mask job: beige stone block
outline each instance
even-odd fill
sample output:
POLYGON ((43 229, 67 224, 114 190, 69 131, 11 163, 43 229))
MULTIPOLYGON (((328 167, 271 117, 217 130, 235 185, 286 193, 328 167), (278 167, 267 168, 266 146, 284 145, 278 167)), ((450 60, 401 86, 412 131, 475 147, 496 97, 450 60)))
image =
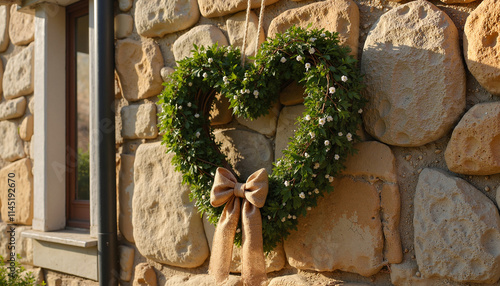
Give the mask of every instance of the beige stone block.
POLYGON ((3 84, 3 62, 1 58, 0 59, 0 98, 1 100, 1 96, 3 92, 3 86, 2 88, 3 84))
POLYGON ((364 75, 365 92, 369 101, 363 112, 363 117, 366 131, 374 137, 387 144, 407 147, 424 145, 440 138, 449 132, 461 115, 465 107, 465 72, 463 67, 458 39, 458 32, 453 22, 445 13, 429 2, 425 1, 412 1, 393 9, 382 15, 370 31, 365 42, 361 64, 361 70, 364 75))
POLYGON ((133 17, 127 14, 119 14, 115 16, 114 20, 115 38, 121 39, 130 36, 133 30, 133 17))
MULTIPOLYGON (((9 244, 10 240, 10 232, 6 232, 10 230, 11 226, 4 222, 0 222, 0 254, 4 259, 8 259, 10 256, 9 244)), ((2 203, 2 199, 0 196, 0 207, 2 207, 3 201, 2 203)))
POLYGON ((300 104, 304 102, 305 90, 305 88, 301 85, 294 81, 282 90, 279 97, 280 103, 286 106, 300 104))
POLYGON ((209 251, 201 219, 193 202, 189 200, 189 187, 182 184, 182 174, 175 171, 175 167, 170 163, 174 154, 166 153, 166 148, 159 142, 154 143, 143 143, 137 148, 134 166, 134 191, 132 203, 132 220, 134 231, 134 238, 138 251, 147 258, 161 263, 179 267, 190 268, 197 267, 204 263, 209 254, 209 251))
POLYGON ((359 10, 355 2, 351 0, 330 0, 327 1, 309 4, 302 7, 288 10, 274 18, 269 26, 268 33, 268 37, 273 37, 277 33, 283 33, 289 28, 294 25, 303 28, 307 28, 309 24, 312 24, 311 29, 323 29, 333 32, 338 32, 340 44, 350 46, 352 55, 357 58, 358 50, 359 26, 359 10))
POLYGON ((183 30, 195 25, 198 21, 200 12, 199 12, 197 0, 138 0, 135 4, 135 21, 138 33, 144 37, 162 37, 166 34, 183 30))
POLYGON ((384 258, 390 263, 400 263, 403 259, 403 255, 400 235, 399 230, 400 216, 401 202, 399 190, 397 183, 392 184, 388 183, 382 185, 380 206, 384 237, 384 258))
POLYGON ((15 253, 20 255, 22 259, 15 259, 19 262, 24 265, 33 265, 33 248, 32 239, 27 237, 22 236, 23 231, 31 230, 31 226, 15 226, 15 253))
POLYGON ((215 137, 215 141, 221 144, 220 151, 227 156, 228 161, 234 168, 235 173, 244 181, 253 173, 261 168, 265 168, 268 173, 271 175, 273 158, 273 151, 271 141, 264 136, 260 134, 243 130, 229 129, 214 132, 215 137))
POLYGON ((359 142, 354 146, 358 151, 356 155, 349 156, 345 164, 346 169, 343 170, 343 174, 357 176, 366 177, 368 180, 373 181, 381 180, 394 183, 397 182, 397 174, 394 155, 391 150, 390 147, 382 143, 375 141, 359 142))
MULTIPOLYGON (((243 52, 243 39, 245 32, 246 12, 240 12, 230 17, 226 20, 227 32, 228 30, 229 43, 233 46, 240 47, 243 52)), ((256 46, 258 40, 258 46, 265 41, 265 34, 263 29, 261 26, 259 37, 256 36, 259 32, 258 25, 259 20, 255 13, 251 12, 249 16, 249 20, 248 24, 246 44, 245 54, 247 57, 255 55, 256 51, 256 46)))
POLYGON ((7 100, 0 103, 0 120, 4 120, 16 118, 20 117, 24 114, 26 105, 26 99, 23 97, 19 97, 21 98, 16 98, 11 100, 7 100))
POLYGON ((4 184, 0 185, 0 195, 2 203, 1 208, 1 218, 6 222, 14 224, 18 224, 31 225, 33 217, 33 185, 32 164, 30 159, 25 158, 10 164, 0 170, 0 178, 4 178, 5 182, 4 184), (14 191, 9 191, 10 188, 14 191), (11 180, 8 181, 9 177, 11 180))
POLYGON ((31 141, 31 140, 33 133, 33 128, 34 122, 33 115, 29 115, 25 117, 21 123, 19 131, 20 137, 22 140, 27 141, 31 141))
POLYGON ((156 116, 157 108, 155 104, 151 103, 147 103, 138 105, 136 104, 125 106, 121 109, 122 127, 122 137, 126 139, 135 139, 140 138, 149 139, 156 138, 158 133, 157 123, 156 116))
POLYGON ((442 0, 443 3, 448 4, 460 4, 469 3, 477 1, 478 0, 442 0))
POLYGON ((34 105, 35 99, 34 101, 34 96, 30 96, 32 97, 28 97, 28 102, 29 100, 28 106, 29 110, 32 115, 34 114, 34 105))
MULTIPOLYGON (((496 95, 500 95, 500 60, 498 55, 500 54, 500 42, 499 38, 500 28, 497 21, 491 19, 499 19, 500 15, 500 2, 493 0, 484 0, 479 5, 467 18, 464 28, 464 35, 463 40, 464 54, 468 69, 481 85, 492 94, 496 95)), ((475 0, 450 0, 442 2, 457 3, 467 3, 475 0)))
POLYGON ((328 271, 339 270, 357 273, 367 277, 377 273, 386 263, 383 256, 384 240, 380 212, 380 197, 374 185, 359 181, 355 181, 350 178, 342 178, 334 181, 335 191, 319 199, 317 206, 307 213, 307 217, 299 219, 298 230, 291 233, 284 243, 285 252, 290 265, 295 268, 319 271, 328 271))
POLYGON ((293 275, 289 275, 276 277, 271 280, 270 281, 268 286, 308 286, 311 284, 305 279, 297 274, 291 274, 293 275))
POLYGON ((488 175, 500 173, 500 102, 480 103, 472 107, 462 118, 453 131, 452 135, 445 152, 445 159, 449 170, 458 173, 472 175, 488 175))
POLYGON ((118 173, 117 171, 119 177, 118 181, 119 199, 119 228, 122 235, 130 242, 134 242, 132 219, 132 201, 134 190, 134 164, 135 156, 126 154, 119 154, 120 159, 120 163, 118 167, 118 173))
POLYGON ((163 67, 160 72, 162 79, 164 82, 168 81, 169 77, 175 70, 173 68, 169 67, 163 67))
POLYGON ((135 286, 156 286, 157 284, 157 279, 156 274, 153 267, 146 263, 140 263, 135 267, 135 271, 134 280, 132 285, 135 286))
POLYGON ((217 93, 212 103, 209 119, 212 126, 221 125, 226 124, 232 121, 233 117, 233 111, 230 107, 230 103, 228 99, 224 97, 219 93, 217 93))
MULTIPOLYGON (((209 286, 218 285, 220 284, 216 284, 212 276, 203 274, 202 275, 186 276, 181 275, 177 275, 170 277, 168 277, 166 282, 165 282, 164 286, 209 286)), ((240 276, 236 276, 230 275, 226 282, 219 285, 222 286, 243 286, 243 284, 240 276)))
POLYGON ((135 101, 158 95, 163 89, 160 71, 164 64, 159 46, 150 39, 144 39, 140 42, 129 39, 119 40, 116 45, 115 57, 116 63, 116 69, 121 83, 123 97, 129 101, 135 101))
POLYGON ((119 8, 122 12, 126 12, 130 10, 132 8, 133 4, 133 0, 119 0, 119 8))
POLYGON ((293 137, 295 133, 295 128, 299 127, 295 124, 297 118, 302 115, 305 110, 304 105, 299 105, 295 106, 291 106, 282 108, 279 117, 277 127, 275 143, 275 155, 276 161, 283 156, 283 150, 285 150, 289 141, 291 141, 288 139, 293 137))
MULTIPOLYGON (((246 10, 247 6, 247 0, 198 0, 199 8, 202 15, 207 18, 223 16, 237 12, 241 11, 246 10)), ((260 8, 261 0, 251 0, 251 9, 260 8)), ((266 0, 264 4, 267 6, 272 4, 280 0, 266 0)))
POLYGON ((415 253, 418 266, 423 278, 442 278, 464 283, 496 283, 500 277, 500 217, 497 208, 491 200, 474 187, 462 179, 454 177, 440 170, 427 168, 420 173, 414 198, 414 216, 413 220, 415 253))
POLYGON ((195 43, 198 47, 205 46, 211 46, 216 43, 220 46, 227 46, 228 44, 227 39, 221 30, 215 26, 211 25, 201 25, 195 27, 191 29, 176 40, 173 45, 173 53, 176 61, 179 61, 186 57, 192 56, 191 50, 193 50, 195 43))
POLYGON ((34 29, 35 31, 34 20, 35 16, 33 14, 20 12, 17 11, 17 5, 11 5, 10 16, 9 29, 9 33, 10 39, 14 45, 26 45, 34 40, 34 29))
POLYGON ((121 246, 118 246, 118 250, 120 258, 120 280, 126 281, 130 281, 131 278, 133 273, 134 253, 134 249, 123 245, 119 245, 121 246))
POLYGON ((33 55, 34 45, 32 44, 23 49, 17 54, 11 57, 7 62, 3 76, 3 91, 5 99, 11 99, 33 93, 34 87, 34 81, 33 64, 34 66, 33 55))
POLYGON ((24 151, 23 142, 20 137, 17 129, 17 125, 11 121, 0 121, 0 156, 3 160, 11 162, 21 158, 24 158, 26 155, 24 151))
POLYGON ((276 131, 278 118, 280 111, 280 104, 276 103, 270 109, 268 114, 259 117, 253 120, 242 118, 244 117, 235 117, 240 124, 258 132, 266 136, 271 137, 275 135, 276 131))
POLYGON ((427 279, 422 278, 418 270, 418 266, 414 260, 406 260, 400 264, 391 264, 390 270, 391 283, 396 286, 417 286, 440 285, 437 280, 427 279))
MULTIPOLYGON (((4 5, 0 6, 0 52, 4 52, 7 48, 9 44, 9 36, 8 31, 10 14, 9 11, 10 10, 8 5, 4 5)), ((1 89, 1 82, 0 84, 0 91, 1 89)), ((0 72, 0 76, 1 78, 1 74, 0 72)))

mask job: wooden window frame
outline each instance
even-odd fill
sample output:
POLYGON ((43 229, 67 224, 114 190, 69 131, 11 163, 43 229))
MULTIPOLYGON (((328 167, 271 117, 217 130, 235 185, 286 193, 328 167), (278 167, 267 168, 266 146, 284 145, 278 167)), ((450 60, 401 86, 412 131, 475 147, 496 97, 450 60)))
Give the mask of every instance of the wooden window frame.
POLYGON ((76 200, 77 178, 77 161, 78 157, 77 140, 77 108, 76 55, 76 19, 89 14, 88 1, 83 0, 66 7, 66 226, 80 228, 90 228, 90 204, 89 200, 76 200))

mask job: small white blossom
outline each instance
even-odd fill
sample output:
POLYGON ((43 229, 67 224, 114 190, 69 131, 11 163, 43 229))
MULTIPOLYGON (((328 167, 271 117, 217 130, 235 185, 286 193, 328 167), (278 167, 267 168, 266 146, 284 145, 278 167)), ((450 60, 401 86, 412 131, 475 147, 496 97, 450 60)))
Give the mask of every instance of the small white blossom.
POLYGON ((283 57, 280 59, 281 63, 285 63, 287 61, 285 57, 283 57))
POLYGON ((313 139, 315 138, 315 134, 311 131, 312 132, 309 132, 310 137, 313 139))
POLYGON ((335 93, 336 90, 335 87, 334 88, 333 86, 329 88, 329 93, 331 94, 335 93))
POLYGON ((208 76, 208 75, 205 71, 203 74, 203 78, 207 78, 208 76))
POLYGON ((229 83, 228 77, 226 76, 224 76, 223 79, 224 83, 227 84, 229 83))
POLYGON ((285 181, 284 184, 287 188, 290 184, 289 181, 285 181))
POLYGON ((240 91, 241 94, 244 94, 245 92, 244 88, 243 90, 242 88, 240 91))
POLYGON ((284 202, 281 204, 284 206, 286 206, 286 203, 284 202))
POLYGON ((193 116, 195 116, 195 118, 199 118, 200 115, 197 113, 193 116))
POLYGON ((330 141, 329 140, 325 140, 324 143, 325 146, 329 146, 330 145, 330 141))
POLYGON ((339 131, 338 136, 343 136, 343 134, 344 133, 340 132, 339 131))
POLYGON ((309 121, 311 118, 311 116, 309 115, 307 115, 303 118, 307 121, 309 121))
POLYGON ((236 94, 234 97, 233 95, 233 99, 236 100, 237 98, 236 94))
POLYGON ((314 169, 318 169, 320 166, 320 165, 317 161, 314 165, 314 169))
POLYGON ((178 106, 178 109, 181 110, 182 110, 182 105, 178 106))
POLYGON ((319 121, 319 125, 323 126, 326 122, 326 119, 324 118, 320 118, 319 121))
POLYGON ((347 76, 343 75, 341 78, 341 79, 343 82, 347 82, 348 79, 347 76))
POLYGON ((327 179, 331 176, 328 174, 326 174, 325 177, 327 179))
POLYGON ((192 105, 191 101, 190 103, 189 101, 187 104, 188 107, 191 107, 192 105))
POLYGON ((313 37, 309 39, 311 40, 310 41, 314 43, 317 39, 313 37))
POLYGON ((206 196, 204 195, 202 195, 202 199, 205 200, 206 198, 206 196))
POLYGON ((319 191, 316 187, 314 190, 314 193, 319 194, 319 191))
POLYGON ((312 46, 309 50, 310 55, 311 54, 314 54, 315 52, 315 50, 312 46))
POLYGON ((333 121, 333 117, 329 115, 327 118, 328 123, 329 122, 332 122, 333 121))
POLYGON ((212 63, 213 62, 213 58, 208 58, 208 63, 212 63))
POLYGON ((302 61, 302 58, 299 54, 296 58, 297 61, 302 61))
POLYGON ((334 158, 335 160, 339 160, 340 156, 337 154, 335 154, 334 158))
POLYGON ((328 179, 330 183, 334 181, 334 177, 329 177, 328 179))
POLYGON ((249 91, 251 90, 247 89, 246 88, 245 93, 249 94, 251 92, 249 91))
POLYGON ((285 222, 286 218, 284 217, 280 220, 283 222, 285 222))
POLYGON ((294 215, 291 217, 295 220, 297 217, 294 215))
POLYGON ((360 114, 364 113, 363 112, 363 109, 359 109, 358 112, 360 114))
POLYGON ((312 174, 312 178, 313 176, 314 178, 318 175, 316 174, 312 174))
POLYGON ((312 195, 312 192, 308 192, 308 195, 312 195))
POLYGON ((311 64, 310 63, 306 63, 305 66, 307 72, 310 68, 311 66, 311 64))
POLYGON ((276 166, 280 166, 281 164, 281 160, 279 160, 276 162, 276 166))
POLYGON ((352 141, 352 134, 350 133, 349 132, 346 136, 348 141, 352 141))
POLYGON ((201 132, 196 132, 196 134, 195 134, 197 138, 199 138, 201 134, 199 133, 201 132))
POLYGON ((292 218, 292 215, 290 214, 288 214, 287 218, 290 219, 292 218))
POLYGON ((189 82, 188 85, 189 86, 191 87, 193 84, 192 82, 189 82))
POLYGON ((301 192, 299 195, 299 196, 301 199, 305 199, 305 195, 304 192, 301 192))
POLYGON ((237 228, 236 233, 240 233, 241 231, 241 229, 239 228, 237 228))
POLYGON ((307 209, 309 212, 312 208, 311 207, 307 207, 307 209))
POLYGON ((267 218, 269 219, 267 220, 271 220, 271 216, 269 214, 267 218))
POLYGON ((325 33, 321 33, 320 35, 321 37, 325 37, 327 35, 325 33))
POLYGON ((259 91, 258 90, 254 90, 253 93, 256 97, 257 96, 259 95, 259 91))
POLYGON ((311 157, 310 156, 307 152, 305 154, 304 152, 304 157, 307 158, 311 157))

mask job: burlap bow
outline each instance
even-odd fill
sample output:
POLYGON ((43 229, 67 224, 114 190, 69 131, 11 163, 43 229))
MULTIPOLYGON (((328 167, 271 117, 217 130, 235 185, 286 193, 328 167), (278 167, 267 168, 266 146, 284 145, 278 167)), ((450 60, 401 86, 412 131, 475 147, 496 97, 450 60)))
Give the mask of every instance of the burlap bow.
POLYGON ((245 285, 258 286, 265 284, 267 280, 265 269, 265 265, 263 249, 262 228, 261 214, 259 208, 263 207, 268 193, 268 175, 265 169, 261 169, 253 173, 244 184, 238 183, 235 177, 228 169, 218 167, 211 192, 211 202, 212 206, 217 207, 226 204, 217 226, 213 239, 213 244, 209 270, 219 285, 227 279, 229 275, 235 233, 237 229, 241 208, 242 216, 242 278, 245 285), (242 209, 240 198, 242 198, 242 209))

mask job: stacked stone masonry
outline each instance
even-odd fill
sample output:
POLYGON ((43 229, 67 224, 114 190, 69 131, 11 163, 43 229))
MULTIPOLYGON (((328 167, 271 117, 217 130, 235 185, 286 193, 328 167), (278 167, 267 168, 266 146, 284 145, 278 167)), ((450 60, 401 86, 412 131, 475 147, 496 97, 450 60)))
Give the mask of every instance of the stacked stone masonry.
MULTIPOLYGON (((269 285, 470 285, 497 285, 500 278, 500 105, 500 2, 495 0, 293 0, 267 0, 261 28, 259 24, 260 0, 251 0, 246 57, 255 54, 255 45, 294 25, 338 32, 341 43, 350 47, 352 56, 358 59, 365 86, 363 94, 368 100, 359 134, 364 140, 356 145, 358 153, 347 159, 345 171, 333 181, 335 191, 324 196, 306 216, 299 218, 299 228, 265 258, 269 285)), ((172 164, 172 153, 167 153, 158 130, 158 95, 181 59, 190 56, 193 45, 204 46, 213 44, 242 46, 247 0, 115 0, 115 99, 117 134, 117 177, 120 285, 215 285, 208 272, 214 227, 201 217, 189 197, 190 190, 172 164)), ((7 185, 0 185, 0 255, 7 257, 8 229, 13 225, 21 232, 30 229, 33 218, 33 188, 33 149, 35 90, 40 87, 34 82, 35 61, 35 15, 18 10, 16 5, 0 4, 0 181, 13 172, 17 177, 16 216, 9 222, 6 204, 8 194, 7 185)), ((251 121, 234 116, 227 100, 218 94, 210 112, 211 125, 217 141, 240 177, 245 177, 262 167, 272 172, 272 163, 280 158, 295 130, 295 119, 304 112, 304 90, 298 82, 284 87, 268 115, 251 121)), ((37 271, 49 285, 93 285, 97 283, 47 270, 37 271)), ((234 247, 230 277, 225 285, 241 285, 241 251, 234 247)), ((17 235, 22 264, 33 265, 32 240, 17 235)))

